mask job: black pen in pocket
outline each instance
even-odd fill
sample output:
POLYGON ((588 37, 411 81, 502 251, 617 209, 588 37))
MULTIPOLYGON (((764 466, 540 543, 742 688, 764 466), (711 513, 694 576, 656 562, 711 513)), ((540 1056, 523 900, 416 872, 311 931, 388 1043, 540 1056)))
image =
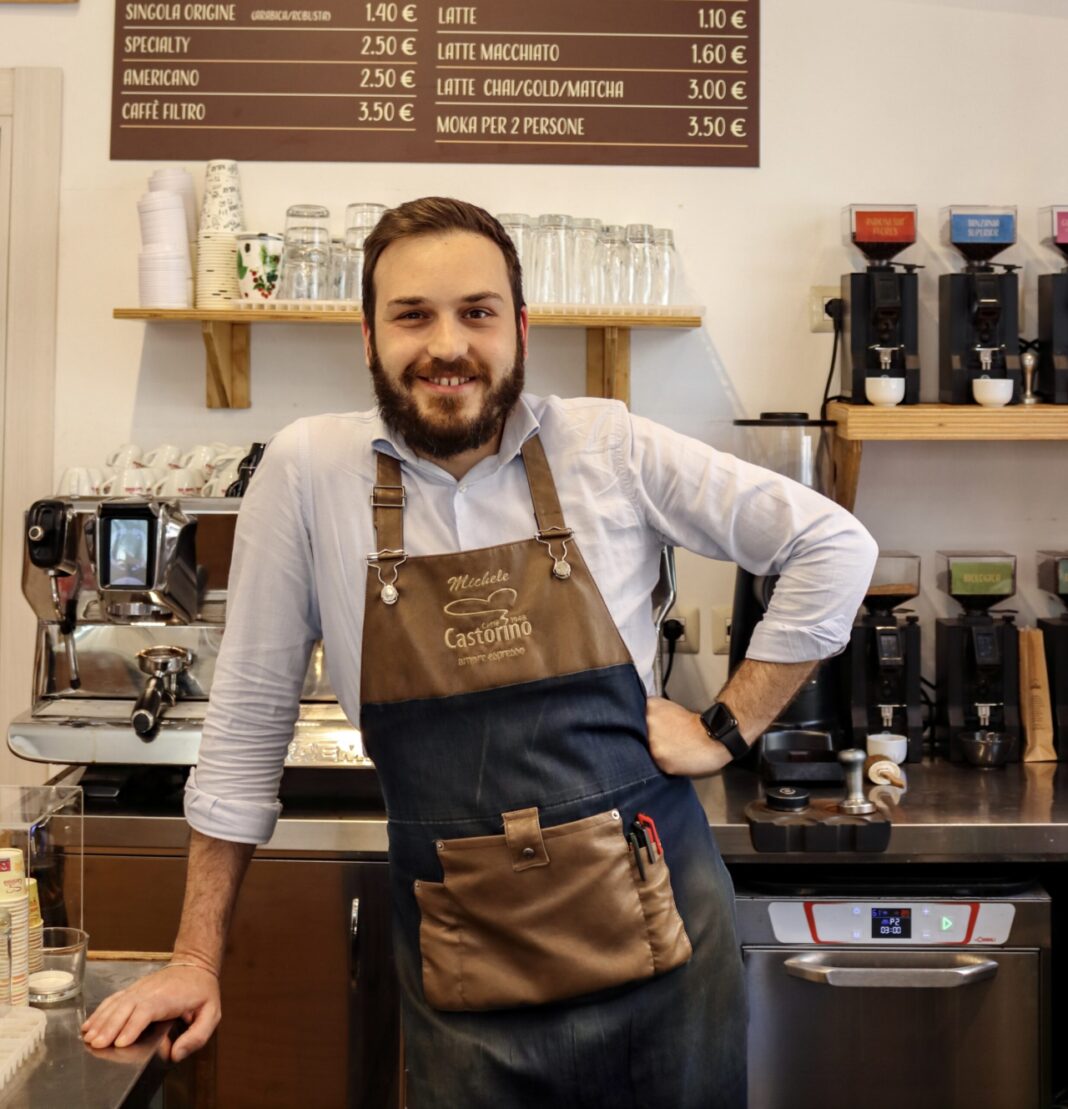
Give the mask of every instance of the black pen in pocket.
POLYGON ((646 876, 644 864, 641 855, 641 844, 637 835, 632 831, 627 837, 628 843, 630 844, 639 872, 640 877, 642 881, 646 881, 646 876))

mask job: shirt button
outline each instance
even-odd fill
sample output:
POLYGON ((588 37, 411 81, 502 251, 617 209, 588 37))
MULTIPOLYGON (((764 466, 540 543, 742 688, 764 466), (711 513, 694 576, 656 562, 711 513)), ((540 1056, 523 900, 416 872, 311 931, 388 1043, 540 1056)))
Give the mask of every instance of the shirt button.
POLYGON ((522 857, 529 859, 534 857, 536 853, 534 848, 528 846, 521 851, 522 857))
POLYGON ((460 484, 458 487, 458 492, 462 493, 467 491, 468 486, 465 484, 460 484))

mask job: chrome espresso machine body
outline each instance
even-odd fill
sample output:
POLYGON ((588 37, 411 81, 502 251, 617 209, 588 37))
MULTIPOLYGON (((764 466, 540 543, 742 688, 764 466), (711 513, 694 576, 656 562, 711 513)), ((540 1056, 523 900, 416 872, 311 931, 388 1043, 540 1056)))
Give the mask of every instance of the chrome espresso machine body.
MULTIPOLYGON (((240 498, 160 499, 139 497, 115 499, 79 498, 38 500, 27 512, 22 591, 38 618, 31 708, 9 725, 9 746, 16 755, 33 761, 107 767, 189 766, 195 763, 226 614, 226 590, 240 498)), ((316 645, 310 660, 286 768, 371 770, 357 730, 346 720, 330 684, 321 644, 316 645)), ((319 775, 323 785, 335 776, 319 775)))

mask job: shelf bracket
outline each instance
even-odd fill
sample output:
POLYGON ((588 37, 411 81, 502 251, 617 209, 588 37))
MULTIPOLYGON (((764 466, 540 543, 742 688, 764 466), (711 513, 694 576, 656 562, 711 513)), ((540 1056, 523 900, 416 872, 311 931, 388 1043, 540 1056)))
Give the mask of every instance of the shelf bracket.
POLYGON ((630 327, 605 326, 587 328, 586 395, 622 400, 629 408, 630 398, 630 327))
POLYGON ((206 353, 206 399, 208 408, 250 408, 250 393, 249 324, 212 321, 202 321, 202 332, 206 353))
POLYGON ((834 482, 835 499, 837 503, 852 513, 854 509, 861 466, 863 441, 859 440, 846 439, 836 434, 834 438, 833 456, 835 473, 834 482))

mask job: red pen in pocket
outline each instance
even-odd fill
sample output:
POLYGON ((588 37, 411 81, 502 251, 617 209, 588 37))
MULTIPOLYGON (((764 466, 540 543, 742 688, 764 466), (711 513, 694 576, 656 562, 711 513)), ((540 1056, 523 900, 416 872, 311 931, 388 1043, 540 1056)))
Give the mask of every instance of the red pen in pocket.
POLYGON ((637 822, 643 826, 646 830, 656 848, 659 855, 663 856, 663 848, 662 843, 658 834, 654 820, 648 815, 639 812, 637 815, 637 822))

